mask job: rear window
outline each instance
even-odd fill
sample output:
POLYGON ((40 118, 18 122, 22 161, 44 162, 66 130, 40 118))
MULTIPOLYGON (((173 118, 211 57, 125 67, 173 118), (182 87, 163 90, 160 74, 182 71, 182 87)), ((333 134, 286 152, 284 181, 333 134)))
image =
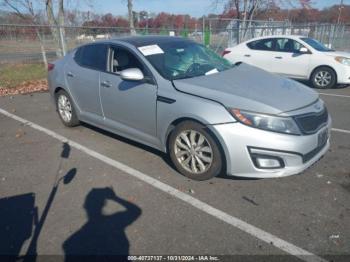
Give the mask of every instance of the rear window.
POLYGON ((274 47, 274 43, 275 39, 261 39, 263 40, 258 40, 247 43, 247 46, 251 49, 256 50, 273 51, 274 47))
POLYGON ((93 69, 101 71, 106 71, 107 65, 107 53, 108 47, 104 44, 96 44, 92 45, 89 45, 81 47, 76 51, 75 56, 75 60, 79 65, 93 69))

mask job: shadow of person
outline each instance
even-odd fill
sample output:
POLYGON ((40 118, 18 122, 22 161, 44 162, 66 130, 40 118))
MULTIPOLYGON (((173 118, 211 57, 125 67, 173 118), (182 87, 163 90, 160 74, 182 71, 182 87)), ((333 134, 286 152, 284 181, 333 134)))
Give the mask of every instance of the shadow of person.
POLYGON ((92 255, 96 256, 105 255, 121 255, 125 256, 129 254, 129 242, 125 232, 126 227, 134 222, 141 214, 141 210, 138 206, 119 197, 115 193, 112 188, 95 188, 90 191, 86 197, 84 205, 87 214, 88 220, 82 227, 65 241, 62 246, 65 253, 65 261, 74 261, 77 255, 92 255), (126 210, 107 215, 102 213, 107 200, 113 201, 123 206, 126 210))
POLYGON ((38 218, 38 211, 35 205, 35 193, 28 193, 26 194, 12 196, 0 199, 0 260, 6 260, 4 256, 8 256, 8 261, 15 261, 18 257, 25 241, 29 239, 32 235, 33 230, 38 218))

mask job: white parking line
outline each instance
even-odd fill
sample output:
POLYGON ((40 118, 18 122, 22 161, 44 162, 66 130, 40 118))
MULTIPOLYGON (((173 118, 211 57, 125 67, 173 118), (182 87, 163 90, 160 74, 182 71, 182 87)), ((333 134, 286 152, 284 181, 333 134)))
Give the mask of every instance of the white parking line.
POLYGON ((290 243, 276 236, 250 224, 236 217, 230 215, 193 197, 170 186, 141 172, 115 160, 108 157, 86 147, 39 125, 8 112, 0 108, 0 113, 46 134, 64 143, 68 143, 70 146, 83 152, 132 176, 160 190, 181 200, 206 213, 220 220, 253 236, 258 239, 274 246, 293 256, 297 257, 304 261, 313 262, 325 262, 328 261, 312 253, 290 243))
POLYGON ((333 94, 323 93, 319 93, 319 94, 327 96, 341 97, 350 98, 350 95, 343 95, 333 94))
POLYGON ((343 133, 350 134, 350 130, 341 129, 335 128, 330 129, 335 132, 339 132, 343 133))

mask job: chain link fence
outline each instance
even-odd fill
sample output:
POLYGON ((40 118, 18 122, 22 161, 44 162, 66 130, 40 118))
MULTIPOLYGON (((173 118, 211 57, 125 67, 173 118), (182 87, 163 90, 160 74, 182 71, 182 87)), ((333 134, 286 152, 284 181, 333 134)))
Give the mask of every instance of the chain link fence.
MULTIPOLYGON (((45 53, 49 62, 60 56, 62 52, 59 38, 55 38, 52 30, 64 31, 65 44, 67 51, 72 49, 82 44, 100 40, 116 38, 130 35, 130 28, 106 27, 76 27, 52 28, 49 26, 25 25, 12 25, 4 24, 0 26, 0 64, 11 63, 30 63, 43 61, 43 53, 45 53)), ((202 43, 202 35, 197 33, 188 31, 187 29, 179 30, 173 30, 162 28, 148 28, 136 29, 137 35, 166 35, 187 37, 202 43)))
POLYGON ((300 24, 293 24, 288 21, 261 21, 257 20, 251 21, 245 21, 234 19, 222 19, 214 18, 203 21, 203 28, 208 30, 210 33, 210 37, 209 46, 218 52, 222 51, 227 47, 235 46, 240 43, 256 37, 274 35, 301 35, 311 37, 316 39, 327 45, 328 47, 339 50, 350 51, 350 25, 338 24, 322 24, 318 23, 300 24))
MULTIPOLYGON (((190 31, 186 29, 180 30, 175 30, 160 28, 136 29, 137 35, 166 35, 187 37, 210 47, 215 51, 220 53, 227 47, 233 46, 249 39, 260 36, 275 35, 288 35, 295 34, 309 36, 319 40, 332 48, 341 50, 350 51, 350 25, 334 24, 292 24, 287 21, 282 22, 268 21, 256 21, 244 22, 240 20, 230 19, 205 19, 199 29, 194 31, 190 31)), ((52 33, 53 28, 47 26, 25 25, 12 25, 4 24, 0 26, 0 64, 13 63, 36 63, 44 61, 43 53, 45 53, 49 62, 59 57, 62 52, 60 49, 60 42, 52 33)), ((105 27, 71 27, 54 28, 64 32, 65 45, 68 51, 82 44, 99 40, 121 37, 129 35, 129 28, 105 27)))

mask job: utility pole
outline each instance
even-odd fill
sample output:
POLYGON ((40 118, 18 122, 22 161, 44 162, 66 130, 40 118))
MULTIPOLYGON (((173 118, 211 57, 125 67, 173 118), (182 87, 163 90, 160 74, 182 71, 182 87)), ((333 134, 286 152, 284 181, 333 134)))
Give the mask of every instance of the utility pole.
POLYGON ((134 25, 133 7, 133 5, 132 0, 128 0, 128 5, 127 3, 128 10, 129 24, 130 30, 130 34, 132 35, 136 35, 136 33, 134 25))
POLYGON ((340 24, 342 12, 342 10, 344 7, 343 0, 340 1, 339 11, 338 15, 337 24, 340 24))

